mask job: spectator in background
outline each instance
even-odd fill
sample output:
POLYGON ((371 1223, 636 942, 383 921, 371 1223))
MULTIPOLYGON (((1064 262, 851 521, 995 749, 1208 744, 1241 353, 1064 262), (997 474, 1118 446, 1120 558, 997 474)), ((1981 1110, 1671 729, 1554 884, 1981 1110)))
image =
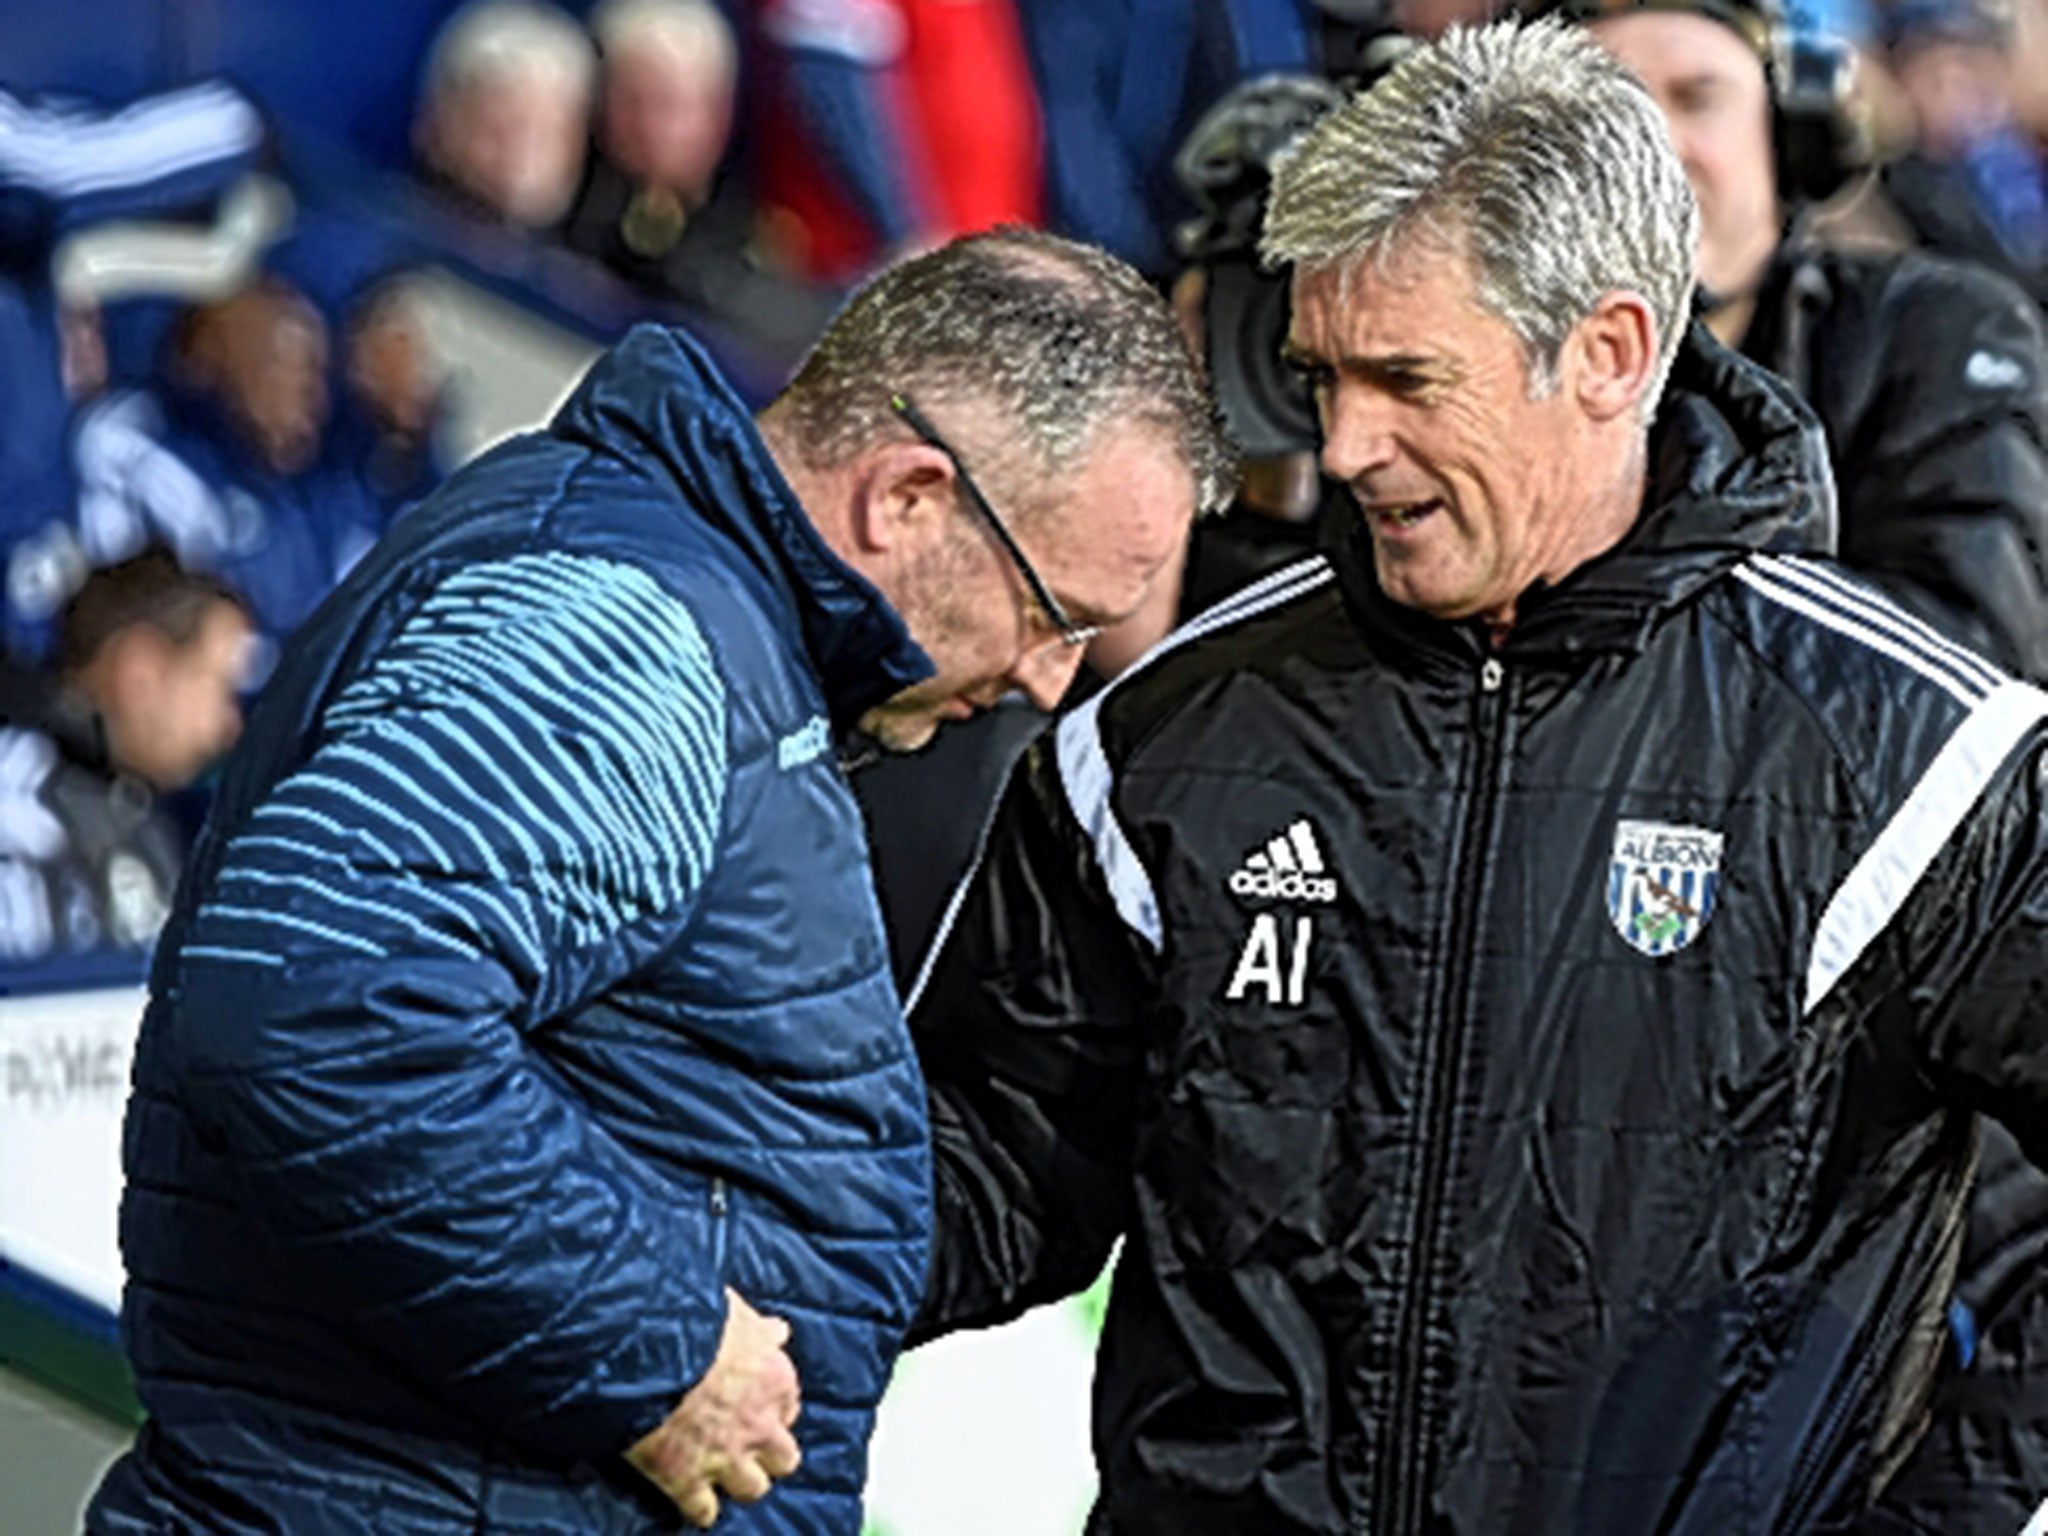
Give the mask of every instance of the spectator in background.
POLYGON ((259 281, 218 302, 191 307, 172 343, 172 377, 186 395, 211 402, 262 466, 280 477, 299 473, 312 465, 330 406, 326 380, 328 341, 326 325, 312 305, 295 289, 275 278, 259 281))
POLYGON ((607 0, 590 18, 602 60, 596 148, 582 190, 561 234, 568 247, 595 257, 628 281, 716 319, 786 370, 793 367, 830 317, 834 297, 778 269, 779 257, 763 238, 757 205, 740 177, 725 172, 738 76, 737 50, 730 26, 710 0, 607 0))
POLYGON ((432 46, 415 126, 416 149, 427 174, 471 209, 528 231, 551 231, 568 211, 584 171, 596 62, 583 28, 563 12, 538 0, 475 0, 446 22, 432 46))
POLYGON ((438 437, 446 400, 446 374, 418 295, 403 272, 385 278, 358 296, 344 320, 339 396, 321 461, 327 477, 353 489, 363 504, 346 517, 330 551, 338 580, 399 510, 429 493, 448 472, 438 437))
POLYGON ((5 630, 15 650, 37 653, 48 645, 48 625, 81 574, 66 527, 74 493, 64 446, 74 400, 97 383, 99 340, 92 312, 76 298, 60 298, 51 264, 60 241, 80 230, 115 219, 174 217, 203 211, 253 164, 264 142, 264 123, 249 102, 228 85, 214 82, 166 93, 111 111, 76 103, 28 100, 0 89, 0 402, 0 568, 5 568, 5 630))
POLYGON ((1972 266, 1912 253, 1847 253, 1824 249, 1804 234, 1800 212, 1842 179, 1813 121, 1791 122, 1772 62, 1792 45, 1772 0, 1702 0, 1684 6, 1564 2, 1558 9, 1579 19, 1649 87, 1665 115, 1701 208, 1700 307, 1716 336, 1790 380, 1822 420, 1841 495, 1838 555, 1922 617, 2032 679, 2048 678, 2048 345, 2041 318, 2008 281, 1972 266))
POLYGON ((333 339, 327 381, 331 405, 309 496, 333 531, 326 543, 335 576, 343 575, 400 509, 430 492, 448 471, 445 440, 452 385, 431 310, 422 250, 388 226, 355 222, 336 209, 302 205, 292 229, 265 254, 265 270, 310 300, 333 339))
POLYGON ((1915 120, 1916 148, 1886 168, 1883 181, 1890 201, 1923 245, 1937 251, 1970 258, 2016 278, 2041 304, 2048 304, 2048 157, 2016 112, 2011 11, 1995 0, 1899 0, 1884 13, 1891 67, 1915 120))
POLYGON ((1169 233, 1189 209, 1169 170, 1175 150, 1196 117, 1235 82, 1269 72, 1348 68, 1349 59, 1319 59, 1323 17, 1311 0, 1029 0, 1018 8, 1042 109, 1047 213, 1053 228, 1113 251, 1159 281, 1172 277, 1176 264, 1169 233))
POLYGON ((929 246, 957 234, 1040 221, 1043 201, 1039 106, 1013 0, 759 0, 760 30, 768 48, 766 119, 761 137, 763 193, 798 269, 819 282, 843 284, 892 255, 929 246))
POLYGON ((732 130, 738 70, 737 49, 729 24, 711 0, 604 0, 589 21, 603 61, 597 134, 605 165, 650 204, 639 215, 657 230, 672 224, 679 230, 709 199, 725 158, 732 130))
POLYGON ((296 287, 268 276, 221 300, 191 306, 173 330, 160 388, 111 393, 83 414, 77 433, 77 542, 89 567, 118 562, 150 543, 166 543, 187 567, 217 574, 242 596, 267 642, 288 636, 339 578, 345 550, 361 551, 357 507, 333 498, 314 471, 330 413, 327 327, 296 287))
POLYGON ((65 607, 54 671, 0 662, 0 960, 11 967, 98 957, 136 968, 166 916, 182 856, 181 837, 157 797, 188 786, 233 744, 241 725, 239 700, 251 631, 245 611, 227 587, 181 569, 166 551, 152 550, 93 574, 65 607))

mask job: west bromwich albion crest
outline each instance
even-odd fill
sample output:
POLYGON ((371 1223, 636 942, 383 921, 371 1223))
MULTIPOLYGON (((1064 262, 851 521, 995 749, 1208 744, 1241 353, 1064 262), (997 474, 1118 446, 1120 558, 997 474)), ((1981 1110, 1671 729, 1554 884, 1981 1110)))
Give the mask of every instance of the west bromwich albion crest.
POLYGON ((1654 822, 1623 820, 1616 827, 1606 901, 1613 926, 1632 947, 1653 957, 1671 954, 1691 944, 1705 928, 1717 905, 1724 835, 1707 829, 1654 822))

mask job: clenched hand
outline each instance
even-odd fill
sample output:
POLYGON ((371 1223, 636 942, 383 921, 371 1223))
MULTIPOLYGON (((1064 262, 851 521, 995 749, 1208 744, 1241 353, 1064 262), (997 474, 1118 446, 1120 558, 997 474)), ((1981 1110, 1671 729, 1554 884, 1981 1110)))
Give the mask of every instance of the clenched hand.
POLYGON ((629 1463, 658 1486, 697 1527, 710 1527, 719 1517, 721 1492, 746 1503, 758 1500, 770 1490, 772 1479, 794 1473, 802 1457, 791 1429, 800 1412, 800 1384, 795 1366, 786 1350, 791 1330, 785 1320, 760 1314, 728 1287, 728 1313, 716 1359, 666 1420, 626 1452, 629 1463))

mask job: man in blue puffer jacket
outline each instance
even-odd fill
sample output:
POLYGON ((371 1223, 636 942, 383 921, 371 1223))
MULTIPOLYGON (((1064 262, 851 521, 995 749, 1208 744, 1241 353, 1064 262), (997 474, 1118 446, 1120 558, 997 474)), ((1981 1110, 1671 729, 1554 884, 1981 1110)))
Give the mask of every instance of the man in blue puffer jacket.
POLYGON ((677 333, 643 327, 599 363, 547 431, 501 446, 406 516, 297 636, 251 720, 158 952, 126 1129, 126 1339, 150 1421, 87 1512, 91 1532, 631 1533, 713 1522, 741 1532, 856 1533, 871 1416, 922 1288, 931 1203, 924 1090, 901 1020, 856 810, 833 748, 846 727, 902 750, 1015 687, 1048 705, 1065 688, 1089 628, 1130 614, 1229 470, 1206 399, 1163 305, 1119 263, 1052 237, 1010 231, 954 244, 886 273, 855 300, 758 424, 677 333))

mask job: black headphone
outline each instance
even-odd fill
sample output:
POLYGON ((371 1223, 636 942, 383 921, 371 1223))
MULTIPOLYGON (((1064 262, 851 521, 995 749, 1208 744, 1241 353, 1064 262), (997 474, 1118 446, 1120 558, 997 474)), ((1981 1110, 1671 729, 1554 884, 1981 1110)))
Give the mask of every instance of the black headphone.
POLYGON ((1748 43, 1762 62, 1771 98, 1774 160, 1779 194, 1789 209, 1825 201, 1869 161, 1867 137, 1850 104, 1854 54, 1841 40, 1793 25, 1779 0, 1529 0, 1521 10, 1527 16, 1558 15, 1580 24, 1635 11, 1675 11, 1703 15, 1727 25, 1748 43))
POLYGON ((1316 76, 1275 73, 1240 83, 1204 113, 1174 156, 1174 175, 1197 208, 1197 216, 1175 229, 1175 247, 1185 261, 1204 270, 1203 333, 1212 387, 1233 437, 1247 454, 1258 457, 1314 450, 1319 440, 1313 403, 1304 384, 1280 359, 1288 324, 1287 279, 1260 267, 1256 249, 1275 158, 1313 123, 1346 100, 1342 88, 1316 76))

